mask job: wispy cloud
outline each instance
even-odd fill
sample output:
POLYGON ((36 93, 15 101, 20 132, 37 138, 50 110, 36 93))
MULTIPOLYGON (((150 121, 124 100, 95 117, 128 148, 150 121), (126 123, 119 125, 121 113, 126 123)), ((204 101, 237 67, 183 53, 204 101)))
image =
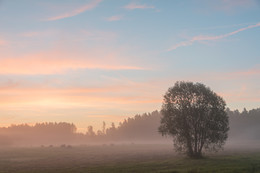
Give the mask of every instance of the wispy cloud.
POLYGON ((227 11, 229 11, 233 9, 234 8, 241 7, 245 8, 250 7, 256 5, 256 1, 254 0, 221 0, 219 1, 220 5, 215 8, 217 8, 227 11))
POLYGON ((108 59, 115 59, 114 55, 107 55, 106 59, 98 58, 99 55, 91 54, 86 55, 86 54, 79 56, 81 57, 74 58, 73 55, 66 55, 66 53, 56 52, 45 52, 43 53, 39 53, 12 58, 1 58, 0 61, 1 66, 0 70, 0 74, 19 74, 26 75, 31 74, 29 75, 40 74, 49 74, 62 73, 68 70, 89 69, 115 70, 142 70, 142 67, 128 65, 118 62, 112 62, 102 63, 108 59))
POLYGON ((88 10, 90 10, 96 7, 102 0, 94 0, 89 3, 81 7, 70 12, 65 13, 60 15, 48 18, 47 21, 53 21, 66 18, 75 16, 88 10))
POLYGON ((232 90, 220 92, 219 94, 231 103, 236 103, 240 102, 244 104, 246 102, 250 102, 251 104, 255 102, 258 103, 260 100, 259 93, 256 92, 252 90, 251 86, 248 86, 244 85, 242 86, 233 88, 232 90))
POLYGON ((19 86, 20 83, 19 82, 15 82, 9 79, 8 81, 0 81, 0 92, 3 90, 13 88, 19 86))
POLYGON ((106 19, 108 21, 118 21, 123 19, 123 16, 121 15, 114 15, 116 16, 112 16, 106 19))
POLYGON ((74 85, 64 86, 52 86, 48 85, 44 82, 40 83, 30 83, 26 80, 20 80, 19 83, 15 84, 17 82, 8 81, 5 83, 0 84, 0 106, 33 106, 62 107, 77 107, 81 106, 85 107, 87 105, 91 107, 106 107, 110 108, 115 106, 122 105, 128 106, 131 105, 140 106, 139 104, 145 105, 161 103, 161 98, 156 94, 151 94, 151 89, 154 90, 157 88, 152 88, 146 89, 151 85, 150 81, 148 84, 144 82, 138 82, 128 85, 123 82, 119 83, 111 81, 110 82, 103 81, 105 85, 80 86, 74 85), (142 92, 143 96, 141 98, 139 97, 142 92))
POLYGON ((260 23, 256 23, 258 24, 248 26, 226 34, 215 36, 211 36, 203 35, 195 36, 189 40, 181 42, 176 44, 167 50, 170 51, 174 50, 180 47, 189 46, 193 44, 194 42, 207 41, 212 41, 222 39, 236 34, 242 31, 244 31, 252 28, 259 27, 260 25, 260 23))
POLYGON ((218 0, 214 1, 204 0, 197 0, 199 1, 195 1, 200 5, 200 9, 199 12, 206 12, 207 14, 216 11, 223 13, 223 12, 228 14, 231 15, 238 13, 245 10, 250 10, 256 8, 259 4, 258 0, 218 0))
POLYGON ((260 75, 260 64, 258 64, 253 67, 245 70, 234 71, 232 72, 219 73, 211 74, 210 77, 204 78, 208 80, 210 80, 209 79, 230 81, 246 79, 254 78, 258 78, 260 75), (214 76, 213 78, 211 77, 214 76))
POLYGON ((245 76, 249 76, 260 75, 260 64, 259 64, 254 67, 250 69, 243 71, 238 71, 230 73, 229 74, 228 76, 235 77, 240 78, 238 77, 245 76))
POLYGON ((140 5, 142 4, 131 3, 123 7, 130 10, 139 9, 153 9, 156 7, 149 5, 144 4, 140 5))
MULTIPOLYGON (((28 89, 19 89, 15 90, 13 89, 8 91, 4 90, 0 91, 1 96, 0 101, 1 104, 8 104, 31 105, 39 105, 55 107, 58 106, 69 106, 67 105, 75 106, 90 105, 95 106, 108 104, 120 104, 118 105, 127 104, 139 104, 156 103, 160 103, 161 99, 156 98, 152 97, 144 97, 140 98, 139 96, 109 96, 105 93, 112 92, 107 90, 101 90, 102 93, 98 92, 94 92, 86 90, 77 91, 77 88, 69 90, 63 90, 55 89, 51 90, 45 89, 34 89, 31 91, 28 89), (1 94, 6 94, 6 93, 14 95, 16 97, 10 97, 8 98, 1 94), (101 96, 103 92, 104 96, 101 96)), ((112 91, 114 94, 117 91, 112 91)))
MULTIPOLYGON (((192 78, 193 81, 223 81, 228 82, 226 81, 231 81, 233 82, 239 80, 241 83, 241 80, 258 79, 260 76, 260 64, 256 64, 254 67, 246 69, 233 71, 229 72, 210 72, 201 74, 197 74, 194 76, 192 78)), ((188 80, 190 80, 189 77, 188 80)))
POLYGON ((32 31, 20 33, 19 36, 31 38, 38 37, 44 37, 52 35, 56 33, 56 31, 51 30, 47 30, 45 31, 32 31))

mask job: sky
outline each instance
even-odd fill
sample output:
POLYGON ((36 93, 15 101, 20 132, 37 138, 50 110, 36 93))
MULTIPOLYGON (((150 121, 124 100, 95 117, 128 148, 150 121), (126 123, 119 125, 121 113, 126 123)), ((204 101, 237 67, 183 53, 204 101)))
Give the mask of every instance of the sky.
POLYGON ((251 109, 260 107, 260 0, 254 0, 89 0, 11 0, 0 0, 0 126, 6 126, 24 123, 33 124, 37 122, 68 122, 73 123, 78 127, 78 131, 84 132, 88 125, 93 125, 95 130, 101 129, 103 120, 109 125, 113 122, 117 123, 128 117, 161 109, 163 97, 168 88, 174 85, 176 81, 189 81, 202 83, 209 87, 224 99, 231 110, 251 109))

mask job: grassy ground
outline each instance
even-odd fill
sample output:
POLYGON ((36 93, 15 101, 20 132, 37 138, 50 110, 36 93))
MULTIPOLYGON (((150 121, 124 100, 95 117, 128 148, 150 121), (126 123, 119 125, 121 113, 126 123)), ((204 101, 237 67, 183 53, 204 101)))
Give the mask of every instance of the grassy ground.
POLYGON ((31 172, 63 172, 61 173, 70 172, 143 172, 169 172, 173 173, 180 172, 194 173, 198 172, 227 173, 242 173, 246 172, 251 173, 256 172, 260 172, 260 150, 230 150, 224 151, 217 154, 209 154, 203 159, 195 160, 189 159, 184 156, 178 155, 172 150, 172 146, 168 145, 108 145, 104 146, 85 146, 68 148, 64 147, 24 148, 0 148, 0 172, 22 172, 26 173, 31 172))

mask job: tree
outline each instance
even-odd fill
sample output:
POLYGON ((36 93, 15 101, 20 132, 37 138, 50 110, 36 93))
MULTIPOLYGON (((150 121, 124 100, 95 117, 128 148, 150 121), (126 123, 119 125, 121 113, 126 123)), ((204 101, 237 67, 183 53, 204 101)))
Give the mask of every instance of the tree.
POLYGON ((106 124, 104 120, 103 122, 102 129, 102 133, 105 134, 106 130, 106 124))
POLYGON ((247 112, 246 108, 244 108, 241 114, 243 115, 241 116, 247 116, 248 114, 248 110, 247 112))
POLYGON ((94 137, 95 135, 95 133, 93 129, 93 126, 88 126, 88 130, 86 134, 87 135, 90 137, 94 137))
POLYGON ((197 158, 202 157, 202 150, 212 150, 216 151, 223 146, 228 136, 227 133, 229 129, 229 122, 228 117, 225 111, 225 107, 226 105, 224 100, 209 88, 200 83, 185 82, 181 81, 182 82, 176 82, 174 86, 168 89, 164 97, 161 113, 162 113, 161 124, 158 131, 163 135, 169 135, 173 137, 174 146, 177 151, 185 151, 190 157, 197 158))

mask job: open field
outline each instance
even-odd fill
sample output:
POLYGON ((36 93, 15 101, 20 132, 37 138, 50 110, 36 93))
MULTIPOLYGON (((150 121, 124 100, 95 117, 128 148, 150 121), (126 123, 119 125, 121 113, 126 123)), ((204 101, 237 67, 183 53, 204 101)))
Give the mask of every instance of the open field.
POLYGON ((138 144, 126 145, 119 145, 82 146, 80 146, 70 148, 64 147, 45 147, 23 148, 0 148, 0 172, 38 172, 118 172, 189 172, 193 173, 198 172, 230 172, 234 173, 253 172, 260 172, 260 150, 256 149, 248 150, 228 149, 216 154, 208 154, 206 158, 199 160, 192 160, 180 155, 176 154, 173 150, 171 145, 142 145, 138 144))

